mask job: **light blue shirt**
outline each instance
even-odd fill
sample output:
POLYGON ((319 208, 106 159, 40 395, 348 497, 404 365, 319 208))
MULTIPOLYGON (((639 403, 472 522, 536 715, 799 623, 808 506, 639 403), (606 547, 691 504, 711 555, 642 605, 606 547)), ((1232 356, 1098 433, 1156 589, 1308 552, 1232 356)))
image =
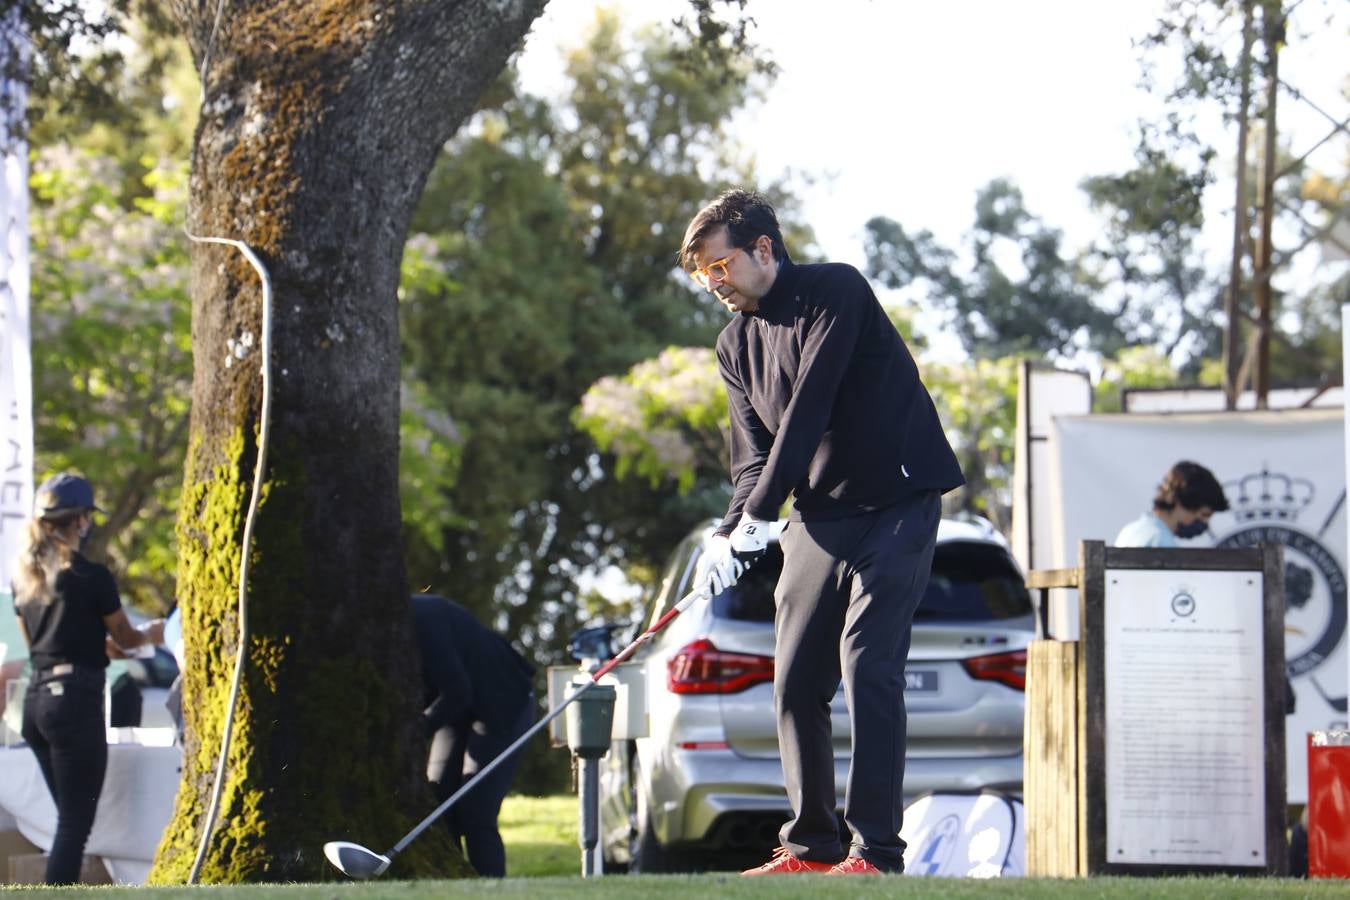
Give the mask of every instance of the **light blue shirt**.
POLYGON ((1149 512, 1124 526, 1117 535, 1113 544, 1115 547, 1164 548, 1179 547, 1179 541, 1169 528, 1153 513, 1149 512))

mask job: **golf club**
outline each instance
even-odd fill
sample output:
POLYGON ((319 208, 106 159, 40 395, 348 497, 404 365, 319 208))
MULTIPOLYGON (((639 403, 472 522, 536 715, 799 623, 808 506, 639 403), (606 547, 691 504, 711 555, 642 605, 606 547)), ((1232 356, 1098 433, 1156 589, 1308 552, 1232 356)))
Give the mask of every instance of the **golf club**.
POLYGON ((705 586, 686 595, 620 652, 590 675, 590 680, 571 694, 479 771, 384 854, 378 854, 358 844, 346 841, 334 841, 324 844, 324 853, 329 862, 340 871, 352 878, 363 879, 376 877, 386 871, 394 858, 473 787, 513 753, 563 712, 565 708, 598 683, 601 678, 630 657, 643 644, 649 641, 671 621, 698 599, 707 597, 709 589, 705 586))

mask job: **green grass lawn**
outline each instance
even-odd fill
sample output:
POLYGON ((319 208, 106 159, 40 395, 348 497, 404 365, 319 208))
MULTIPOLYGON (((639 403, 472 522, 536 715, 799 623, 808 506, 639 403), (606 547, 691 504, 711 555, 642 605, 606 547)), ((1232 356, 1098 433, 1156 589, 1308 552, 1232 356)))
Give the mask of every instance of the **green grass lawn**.
POLYGON ((1211 898, 1315 898, 1350 897, 1350 882, 1225 877, 1185 878, 1000 879, 988 880, 889 877, 881 878, 853 877, 844 879, 818 875, 742 878, 734 873, 657 876, 614 875, 582 880, 577 830, 578 807, 575 795, 544 797, 507 797, 500 820, 511 878, 501 881, 483 879, 409 882, 385 881, 227 887, 126 888, 94 887, 58 889, 0 887, 0 897, 89 897, 92 892, 150 894, 155 900, 201 900, 205 897, 233 900, 429 900, 488 897, 498 900, 717 900, 819 900, 830 898, 991 898, 1021 900, 1112 900, 1118 898, 1157 900, 1207 900, 1211 898))
POLYGON ((508 873, 514 878, 529 878, 545 876, 579 876, 581 869, 578 839, 579 811, 577 797, 573 795, 534 797, 511 795, 505 801, 498 821, 506 849, 508 873))

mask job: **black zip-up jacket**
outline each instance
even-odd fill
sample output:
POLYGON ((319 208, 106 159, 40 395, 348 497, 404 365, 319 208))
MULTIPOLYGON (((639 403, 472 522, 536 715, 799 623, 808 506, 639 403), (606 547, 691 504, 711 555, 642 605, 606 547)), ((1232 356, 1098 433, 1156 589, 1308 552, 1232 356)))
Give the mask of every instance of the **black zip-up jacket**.
POLYGON ((414 594, 412 598, 413 621, 422 658, 422 668, 427 710, 423 716, 428 735, 441 727, 449 726, 463 731, 466 737, 475 722, 481 722, 488 734, 501 735, 507 733, 520 716, 531 695, 534 669, 505 639, 480 623, 463 607, 447 598, 432 594, 414 594))
POLYGON ((964 484, 964 478, 912 356, 861 273, 847 264, 796 265, 784 258, 772 286, 755 312, 736 315, 716 341, 719 368, 728 392, 731 423, 730 455, 734 495, 718 534, 733 532, 743 511, 758 519, 773 521, 790 493, 795 495, 793 521, 839 518, 880 510, 922 490, 948 491, 964 484))

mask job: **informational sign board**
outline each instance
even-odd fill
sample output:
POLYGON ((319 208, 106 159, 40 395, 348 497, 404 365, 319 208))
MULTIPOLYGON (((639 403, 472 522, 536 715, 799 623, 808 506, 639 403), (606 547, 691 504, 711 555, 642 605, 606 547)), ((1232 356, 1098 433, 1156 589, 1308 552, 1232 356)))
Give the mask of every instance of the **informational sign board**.
POLYGON ((1264 867, 1266 814, 1263 616, 1262 575, 1252 571, 1136 570, 1108 568, 1105 573, 1104 647, 1106 851, 1110 863, 1264 867))
POLYGON ((1287 871, 1286 809, 1283 549, 1275 545, 1234 549, 1122 548, 1086 540, 1081 546, 1082 637, 1078 644, 1076 777, 1082 821, 1081 874, 1282 874, 1287 871))

